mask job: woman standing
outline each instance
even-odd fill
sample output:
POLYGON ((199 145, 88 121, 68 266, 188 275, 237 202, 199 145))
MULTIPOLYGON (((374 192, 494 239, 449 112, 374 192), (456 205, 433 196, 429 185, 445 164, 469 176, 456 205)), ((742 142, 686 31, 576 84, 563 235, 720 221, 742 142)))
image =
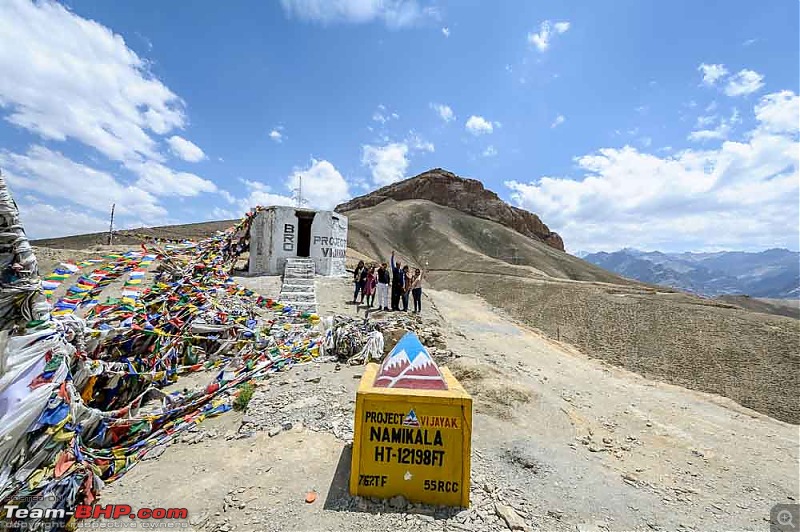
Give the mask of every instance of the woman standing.
POLYGON ((364 289, 364 294, 366 294, 366 299, 367 305, 370 309, 372 307, 375 299, 375 295, 377 282, 377 277, 375 265, 373 265, 368 268, 364 289))
POLYGON ((423 275, 420 269, 415 269, 415 272, 410 283, 414 307, 414 313, 421 313, 422 280, 423 275))
POLYGON ((365 264, 363 260, 360 260, 354 272, 354 280, 355 288, 353 298, 353 304, 357 304, 357 300, 359 292, 362 291, 362 300, 363 298, 363 284, 361 284, 361 280, 362 274, 365 269, 365 264))

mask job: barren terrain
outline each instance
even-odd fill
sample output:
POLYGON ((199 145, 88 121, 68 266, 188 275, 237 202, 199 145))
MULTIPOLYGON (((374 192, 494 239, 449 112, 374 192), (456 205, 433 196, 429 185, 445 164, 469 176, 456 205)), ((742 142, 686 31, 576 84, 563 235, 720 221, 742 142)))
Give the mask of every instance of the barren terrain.
MULTIPOLYGON (((157 459, 147 460, 105 491, 102 502, 189 507, 194 530, 506 530, 506 524, 495 514, 495 503, 509 504, 533 530, 767 530, 769 510, 774 503, 798 500, 798 430, 793 426, 740 406, 727 399, 653 381, 588 357, 570 347, 543 336, 488 306, 481 298, 444 291, 425 290, 424 322, 439 326, 454 357, 446 362, 475 398, 472 507, 464 511, 439 509, 409 504, 395 505, 349 497, 346 491, 355 390, 362 368, 323 362, 294 368, 262 382, 245 415, 231 414, 202 423, 198 432, 171 446, 157 459), (304 498, 311 489, 319 494, 310 505, 304 498)), ((364 312, 346 303, 351 285, 342 279, 318 279, 317 290, 321 314, 364 312)), ((269 277, 238 280, 262 291, 277 285, 269 277)))

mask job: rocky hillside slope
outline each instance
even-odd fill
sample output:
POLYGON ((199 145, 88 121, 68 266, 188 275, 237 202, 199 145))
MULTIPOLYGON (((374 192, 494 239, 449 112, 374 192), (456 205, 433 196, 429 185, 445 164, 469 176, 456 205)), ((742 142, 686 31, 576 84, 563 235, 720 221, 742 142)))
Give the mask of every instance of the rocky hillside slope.
POLYGON ((428 283, 433 288, 481 296, 492 306, 557 340, 574 346, 589 355, 646 376, 696 390, 722 395, 750 408, 790 423, 800 423, 800 401, 795 392, 800 382, 800 340, 795 319, 746 311, 740 307, 622 278, 582 260, 522 236, 504 226, 422 200, 396 202, 389 199, 371 207, 349 211, 349 246, 366 256, 385 259, 393 248, 399 252, 401 261, 429 268, 428 283))
POLYGON ((509 205, 500 199, 496 193, 486 189, 479 180, 463 178, 437 167, 414 177, 381 188, 366 195, 355 198, 336 207, 336 211, 344 213, 377 205, 388 199, 399 201, 408 200, 427 200, 480 218, 495 221, 524 235, 541 241, 558 250, 564 251, 564 243, 558 234, 551 231, 535 214, 509 205))
POLYGON ((480 273, 503 277, 514 277, 575 280, 630 285, 645 286, 640 283, 625 279, 575 257, 557 250, 537 239, 529 238, 499 223, 469 215, 453 208, 443 206, 427 200, 411 200, 398 202, 392 199, 388 199, 372 207, 347 212, 349 223, 348 244, 350 248, 368 257, 388 261, 391 251, 396 249, 400 260, 425 269, 431 274, 450 272, 467 275, 480 273))

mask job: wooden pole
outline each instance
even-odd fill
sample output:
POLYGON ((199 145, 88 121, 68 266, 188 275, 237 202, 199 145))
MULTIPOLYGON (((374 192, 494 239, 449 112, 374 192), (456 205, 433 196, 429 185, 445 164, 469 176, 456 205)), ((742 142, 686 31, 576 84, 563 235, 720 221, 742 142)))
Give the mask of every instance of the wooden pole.
POLYGON ((113 239, 113 226, 114 218, 115 204, 112 204, 110 220, 110 224, 108 238, 108 245, 112 245, 113 239))

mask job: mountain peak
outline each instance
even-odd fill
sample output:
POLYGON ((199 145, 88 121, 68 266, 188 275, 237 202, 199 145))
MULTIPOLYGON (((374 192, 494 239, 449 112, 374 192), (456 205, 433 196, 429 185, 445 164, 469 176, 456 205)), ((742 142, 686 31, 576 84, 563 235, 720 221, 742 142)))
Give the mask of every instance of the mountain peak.
POLYGON ((545 225, 538 216, 525 210, 507 204, 494 192, 485 188, 482 182, 476 179, 464 178, 442 168, 434 168, 418 175, 383 187, 368 194, 354 198, 336 207, 336 211, 343 213, 350 211, 374 206, 388 199, 399 201, 420 199, 430 201, 481 218, 498 222, 524 235, 541 241, 554 248, 564 252, 564 243, 560 236, 545 225))

